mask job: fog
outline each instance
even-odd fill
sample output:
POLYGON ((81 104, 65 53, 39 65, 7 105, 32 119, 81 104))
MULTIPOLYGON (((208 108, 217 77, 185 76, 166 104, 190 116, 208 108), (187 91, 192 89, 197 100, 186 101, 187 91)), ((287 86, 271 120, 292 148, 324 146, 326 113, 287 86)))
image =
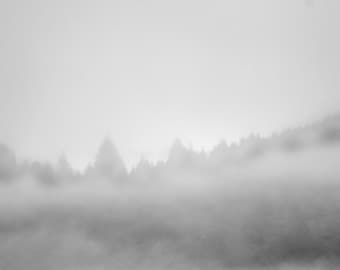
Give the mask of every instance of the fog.
POLYGON ((273 270, 339 269, 340 249, 340 113, 339 39, 340 27, 340 0, 177 0, 0 0, 0 270, 148 270, 152 269, 273 270))
POLYGON ((190 269, 302 269, 338 269, 340 256, 340 181, 340 116, 336 115, 307 126, 292 129, 264 138, 252 134, 233 146, 221 141, 211 152, 197 152, 182 144, 179 139, 174 142, 166 160, 154 164, 144 159, 131 170, 126 169, 117 149, 108 137, 104 140, 93 162, 83 171, 75 171, 69 164, 64 155, 56 165, 18 158, 6 144, 0 148, 1 174, 0 199, 0 269, 64 270, 65 269, 190 269))

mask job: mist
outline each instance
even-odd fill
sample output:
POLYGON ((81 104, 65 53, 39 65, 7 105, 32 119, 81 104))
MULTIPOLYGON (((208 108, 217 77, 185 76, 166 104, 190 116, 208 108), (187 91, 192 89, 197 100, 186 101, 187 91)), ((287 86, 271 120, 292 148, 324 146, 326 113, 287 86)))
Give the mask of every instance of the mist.
POLYGON ((143 158, 130 172, 126 169, 117 149, 108 137, 103 141, 94 161, 82 172, 73 170, 67 163, 66 157, 61 157, 61 165, 45 164, 20 160, 4 145, 1 152, 2 168, 0 220, 0 267, 6 269, 214 269, 337 269, 339 262, 340 186, 339 182, 340 170, 338 163, 340 156, 339 116, 334 116, 307 126, 293 129, 265 138, 252 135, 240 141, 239 145, 231 145, 221 142, 210 152, 197 152, 184 146, 179 139, 175 141, 166 161, 153 164, 143 158))
POLYGON ((340 260, 340 81, 339 66, 340 0, 175 0, 169 1, 139 0, 0 0, 0 270, 178 270, 310 270, 339 269, 340 260))

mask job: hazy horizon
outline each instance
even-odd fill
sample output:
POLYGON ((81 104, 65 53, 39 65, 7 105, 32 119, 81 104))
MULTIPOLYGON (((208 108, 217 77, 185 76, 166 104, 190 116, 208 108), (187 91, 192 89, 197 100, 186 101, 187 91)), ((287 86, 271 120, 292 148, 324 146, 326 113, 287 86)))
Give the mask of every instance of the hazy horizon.
MULTIPOLYGON (((322 132, 327 132, 327 121, 334 121, 340 117, 340 113, 333 113, 319 119, 296 126, 288 127, 284 129, 274 131, 270 134, 264 135, 258 133, 252 132, 233 141, 229 141, 223 138, 213 144, 208 148, 203 147, 199 148, 195 147, 192 143, 184 141, 181 138, 177 137, 173 139, 164 152, 164 156, 153 159, 144 154, 140 154, 140 156, 134 163, 130 163, 122 157, 119 145, 116 145, 111 136, 107 135, 101 139, 99 144, 97 146, 96 151, 92 157, 89 157, 87 163, 84 163, 82 167, 74 166, 67 155, 63 151, 58 155, 55 160, 41 159, 35 159, 34 156, 19 156, 11 145, 7 145, 0 141, 0 146, 7 148, 15 157, 18 163, 27 162, 31 163, 38 162, 42 162, 42 164, 49 164, 54 167, 58 166, 61 160, 69 165, 72 170, 83 173, 94 164, 96 157, 104 146, 107 143, 111 145, 116 153, 117 158, 122 158, 122 162, 127 170, 129 172, 130 172, 137 168, 141 163, 146 162, 153 166, 168 161, 172 151, 177 147, 182 147, 187 151, 194 153, 198 155, 201 153, 207 158, 215 151, 223 144, 230 149, 233 147, 239 148, 244 147, 244 142, 248 140, 252 141, 255 137, 258 145, 262 140, 262 143, 268 144, 268 141, 276 137, 280 138, 284 138, 287 132, 293 133, 295 137, 301 131, 306 129, 316 133, 321 133, 313 136, 322 136, 322 132), (325 125, 324 130, 318 131, 312 130, 321 125, 321 126, 325 125)), ((335 129, 336 127, 336 121, 335 123, 335 129)))

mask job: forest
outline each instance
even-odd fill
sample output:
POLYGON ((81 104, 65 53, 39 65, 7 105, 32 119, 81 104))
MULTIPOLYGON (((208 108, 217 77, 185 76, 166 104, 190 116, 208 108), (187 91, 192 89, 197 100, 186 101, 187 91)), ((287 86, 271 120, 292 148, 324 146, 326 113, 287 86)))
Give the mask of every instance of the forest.
POLYGON ((209 152, 197 152, 176 139, 170 150, 167 160, 153 163, 143 158, 131 171, 127 169, 114 144, 107 138, 103 141, 93 162, 83 171, 75 171, 64 156, 56 164, 22 160, 6 145, 0 146, 0 269, 46 270, 51 269, 188 269, 338 269, 340 256, 340 115, 335 115, 309 125, 284 131, 265 138, 255 135, 251 135, 231 145, 223 141, 209 152))

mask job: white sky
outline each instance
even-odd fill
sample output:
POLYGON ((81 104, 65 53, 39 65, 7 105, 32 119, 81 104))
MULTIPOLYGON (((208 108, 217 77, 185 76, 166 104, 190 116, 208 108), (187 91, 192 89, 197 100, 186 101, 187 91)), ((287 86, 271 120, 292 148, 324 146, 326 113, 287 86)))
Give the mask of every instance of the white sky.
POLYGON ((340 2, 336 0, 309 1, 299 0, 154 0, 0 0, 0 141, 8 144, 21 156, 53 161, 64 151, 75 167, 83 167, 94 155, 100 142, 106 135, 110 135, 128 164, 135 163, 142 154, 151 159, 163 158, 174 138, 178 137, 198 148, 210 148, 220 140, 234 141, 253 132, 267 135, 274 131, 308 122, 338 110, 340 103, 340 52, 340 2))

